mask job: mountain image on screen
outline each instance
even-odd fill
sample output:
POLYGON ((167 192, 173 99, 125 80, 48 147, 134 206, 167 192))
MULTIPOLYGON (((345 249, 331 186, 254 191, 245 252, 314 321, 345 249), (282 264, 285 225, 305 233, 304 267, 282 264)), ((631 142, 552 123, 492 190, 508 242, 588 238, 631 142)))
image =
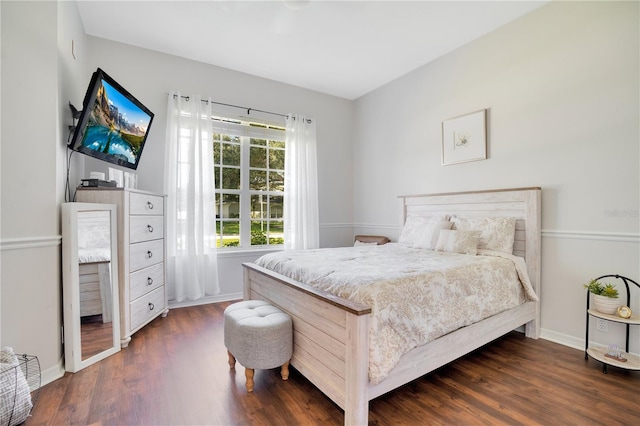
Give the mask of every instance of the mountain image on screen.
POLYGON ((91 107, 87 125, 83 136, 82 145, 90 149, 119 158, 132 164, 136 164, 137 159, 141 151, 149 120, 141 120, 137 123, 131 120, 140 115, 140 109, 127 99, 119 95, 106 81, 102 80, 96 94, 95 102, 91 107))

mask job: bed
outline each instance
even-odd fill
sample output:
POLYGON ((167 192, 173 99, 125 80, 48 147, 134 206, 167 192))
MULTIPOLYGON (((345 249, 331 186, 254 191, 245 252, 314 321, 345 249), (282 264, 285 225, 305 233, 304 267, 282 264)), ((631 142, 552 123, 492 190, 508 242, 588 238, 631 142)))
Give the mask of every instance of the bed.
MULTIPOLYGON (((244 298, 267 300, 292 316, 294 329, 294 351, 291 364, 332 400, 345 411, 345 424, 368 424, 368 401, 411 381, 523 325, 526 337, 539 338, 540 306, 539 299, 531 299, 474 323, 447 333, 428 343, 420 345, 403 354, 393 369, 386 374, 383 380, 369 380, 370 330, 376 320, 372 316, 372 308, 367 304, 343 298, 255 264, 244 264, 244 298)), ((522 258, 533 292, 540 295, 540 188, 519 188, 484 191, 408 196, 401 196, 402 225, 417 218, 438 216, 515 218, 515 235, 512 254, 522 258)))

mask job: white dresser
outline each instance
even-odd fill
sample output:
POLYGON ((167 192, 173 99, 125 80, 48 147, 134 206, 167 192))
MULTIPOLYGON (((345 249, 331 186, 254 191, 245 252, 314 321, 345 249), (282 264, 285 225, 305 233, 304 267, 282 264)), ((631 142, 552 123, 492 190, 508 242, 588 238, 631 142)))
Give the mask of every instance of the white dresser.
POLYGON ((165 287, 165 263, 166 251, 164 241, 165 217, 164 212, 165 196, 139 190, 116 188, 81 188, 77 192, 77 201, 84 202, 116 204, 117 208, 118 250, 121 340, 121 347, 127 347, 133 334, 161 314, 164 318, 169 312, 165 287))

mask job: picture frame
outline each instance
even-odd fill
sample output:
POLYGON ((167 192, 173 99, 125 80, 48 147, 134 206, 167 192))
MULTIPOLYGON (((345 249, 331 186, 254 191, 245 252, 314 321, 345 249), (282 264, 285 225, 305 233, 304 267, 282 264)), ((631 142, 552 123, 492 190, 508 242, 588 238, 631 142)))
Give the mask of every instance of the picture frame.
POLYGON ((444 120, 442 123, 442 165, 448 165, 487 159, 486 109, 482 109, 471 113, 444 120))
POLYGON ((123 188, 124 186, 124 174, 122 170, 117 169, 109 167, 108 169, 109 181, 115 181, 118 188, 123 188))

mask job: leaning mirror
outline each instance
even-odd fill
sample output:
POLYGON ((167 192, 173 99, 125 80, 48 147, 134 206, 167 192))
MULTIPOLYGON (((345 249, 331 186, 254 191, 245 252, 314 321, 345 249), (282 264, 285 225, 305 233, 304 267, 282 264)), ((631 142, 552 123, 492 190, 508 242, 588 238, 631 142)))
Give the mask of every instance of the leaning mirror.
POLYGON ((77 203, 63 203, 62 208, 62 253, 63 275, 63 305, 65 364, 66 371, 76 372, 113 354, 120 350, 120 335, 118 301, 118 275, 116 233, 117 226, 116 206, 111 204, 77 203))

